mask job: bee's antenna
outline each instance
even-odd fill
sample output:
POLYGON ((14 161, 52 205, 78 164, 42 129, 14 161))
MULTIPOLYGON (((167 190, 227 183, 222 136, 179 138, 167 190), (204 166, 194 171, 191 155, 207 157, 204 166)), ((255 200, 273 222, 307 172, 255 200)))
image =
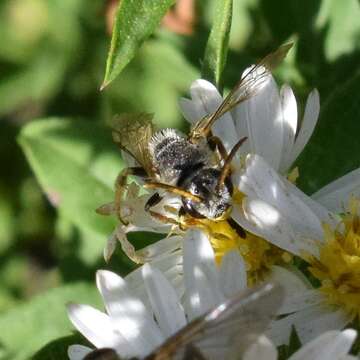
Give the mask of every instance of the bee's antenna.
POLYGON ((218 189, 224 184, 225 180, 229 173, 231 169, 231 163, 236 153, 241 146, 247 139, 247 137, 243 137, 236 143, 230 152, 226 159, 222 168, 220 176, 218 181, 217 188, 218 189))

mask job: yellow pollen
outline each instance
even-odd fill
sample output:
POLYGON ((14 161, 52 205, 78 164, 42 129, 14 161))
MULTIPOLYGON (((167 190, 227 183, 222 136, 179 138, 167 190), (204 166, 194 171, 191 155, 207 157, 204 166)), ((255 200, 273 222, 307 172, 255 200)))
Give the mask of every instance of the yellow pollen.
POLYGON ((328 224, 323 224, 325 239, 324 245, 321 246, 319 260, 312 257, 307 257, 310 264, 310 271, 321 283, 320 290, 327 295, 328 302, 333 305, 337 305, 341 307, 354 318, 358 317, 360 320, 360 230, 359 209, 360 201, 353 199, 350 202, 350 212, 344 216, 341 222, 335 230, 332 230, 328 224))

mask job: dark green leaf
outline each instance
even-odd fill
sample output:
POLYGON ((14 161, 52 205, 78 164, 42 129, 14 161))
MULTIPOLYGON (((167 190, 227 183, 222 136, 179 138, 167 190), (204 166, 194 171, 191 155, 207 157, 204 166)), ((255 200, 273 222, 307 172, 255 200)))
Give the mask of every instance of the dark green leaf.
MULTIPOLYGON (((5 313, 0 316, 0 327, 2 330, 0 336, 0 343, 7 358, 14 360, 26 360, 37 350, 49 342, 63 336, 68 336, 75 330, 68 319, 66 311, 66 304, 71 301, 81 303, 91 304, 100 307, 99 298, 95 286, 82 283, 84 284, 75 284, 51 290, 37 297, 32 300, 5 313)), ((56 359, 65 359, 59 357, 56 359)))
POLYGON ((301 344, 302 345, 296 330, 294 326, 292 326, 289 342, 288 349, 288 355, 289 357, 294 353, 301 348, 301 344))
POLYGON ((116 15, 110 49, 107 60, 105 76, 102 89, 115 79, 134 56, 136 51, 141 45, 154 31, 170 6, 174 3, 174 0, 121 0, 116 15))
POLYGON ((360 72, 358 71, 351 80, 344 84, 338 86, 321 107, 320 118, 314 134, 310 142, 305 148, 297 164, 300 171, 299 185, 308 193, 312 193, 337 178, 360 166, 360 143, 357 136, 360 132, 360 123, 358 120, 360 117, 360 72))
POLYGON ((59 339, 52 341, 46 345, 32 356, 30 360, 62 360, 68 358, 67 351, 69 346, 75 344, 83 344, 84 340, 80 334, 76 333, 76 334, 69 336, 63 337, 59 339))
POLYGON ((279 360, 285 360, 289 358, 289 357, 301 348, 301 342, 296 331, 296 330, 294 326, 291 328, 291 332, 288 345, 282 345, 278 348, 279 356, 278 355, 279 360))
POLYGON ((206 47, 202 72, 203 77, 214 83, 216 86, 220 87, 221 76, 226 63, 230 30, 232 17, 232 9, 233 5, 232 0, 217 1, 216 12, 213 24, 206 47))

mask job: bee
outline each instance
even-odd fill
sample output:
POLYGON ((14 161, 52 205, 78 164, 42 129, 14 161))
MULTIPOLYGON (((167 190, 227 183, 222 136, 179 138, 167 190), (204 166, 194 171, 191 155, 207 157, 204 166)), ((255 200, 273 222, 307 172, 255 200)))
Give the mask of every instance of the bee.
MULTIPOLYGON (((182 203, 179 212, 179 216, 187 214, 194 218, 205 218, 213 220, 221 220, 227 218, 231 208, 233 189, 231 178, 231 162, 240 147, 247 137, 240 138, 228 154, 219 137, 212 136, 211 129, 212 125, 223 115, 240 103, 256 94, 263 86, 270 74, 271 70, 281 62, 293 44, 288 44, 282 46, 268 55, 244 75, 219 106, 215 112, 200 119, 193 127, 188 135, 183 134, 175 129, 164 129, 156 131, 152 121, 152 115, 143 113, 139 114, 124 114, 115 119, 113 125, 113 138, 115 143, 135 160, 136 166, 128 167, 122 170, 117 179, 115 187, 115 211, 122 222, 126 224, 120 213, 122 197, 126 187, 128 176, 133 175, 143 179, 145 188, 157 190, 146 203, 145 208, 152 216, 165 223, 174 223, 175 220, 152 210, 162 199, 158 191, 160 190, 180 196, 182 203)), ((98 212, 102 213, 101 208, 98 212)))
MULTIPOLYGON (((280 286, 269 283, 243 291, 212 309, 200 317, 195 319, 167 340, 150 354, 141 359, 142 360, 206 360, 210 359, 239 360, 244 352, 265 330, 281 305, 283 297, 283 290, 280 286)), ((83 360, 121 360, 113 348, 96 349, 87 355, 83 360)), ((129 360, 140 360, 136 357, 129 360)))

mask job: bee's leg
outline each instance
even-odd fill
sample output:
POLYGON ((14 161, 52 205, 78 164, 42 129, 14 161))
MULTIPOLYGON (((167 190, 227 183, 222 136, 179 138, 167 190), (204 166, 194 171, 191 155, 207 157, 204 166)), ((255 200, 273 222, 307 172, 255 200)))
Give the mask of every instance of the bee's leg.
POLYGON ((199 349, 194 345, 190 343, 190 344, 187 345, 185 351, 183 358, 183 360, 206 360, 206 359, 199 349))
POLYGON ((128 176, 132 175, 144 178, 148 176, 147 175, 146 170, 141 167, 127 167, 129 168, 124 168, 120 173, 116 179, 115 184, 115 198, 114 203, 115 211, 120 221, 125 225, 127 225, 127 222, 122 219, 120 211, 122 197, 125 189, 126 188, 127 178, 128 176))
POLYGON ((217 185, 218 187, 222 186, 231 169, 231 163, 236 153, 244 142, 247 140, 247 137, 243 137, 236 143, 230 152, 226 159, 222 168, 220 177, 217 185))
POLYGON ((160 203, 163 198, 163 197, 160 196, 158 192, 156 192, 149 198, 144 207, 145 211, 148 211, 153 207, 159 203, 160 203))
POLYGON ((210 147, 213 150, 217 149, 219 152, 222 159, 223 160, 225 161, 227 159, 228 155, 224 145, 223 144, 220 138, 212 135, 213 136, 209 136, 207 140, 210 147))
POLYGON ((145 188, 154 189, 162 189, 168 192, 187 198, 192 200, 196 202, 200 202, 204 200, 202 198, 191 193, 178 187, 167 184, 155 182, 146 182, 144 185, 145 188))

